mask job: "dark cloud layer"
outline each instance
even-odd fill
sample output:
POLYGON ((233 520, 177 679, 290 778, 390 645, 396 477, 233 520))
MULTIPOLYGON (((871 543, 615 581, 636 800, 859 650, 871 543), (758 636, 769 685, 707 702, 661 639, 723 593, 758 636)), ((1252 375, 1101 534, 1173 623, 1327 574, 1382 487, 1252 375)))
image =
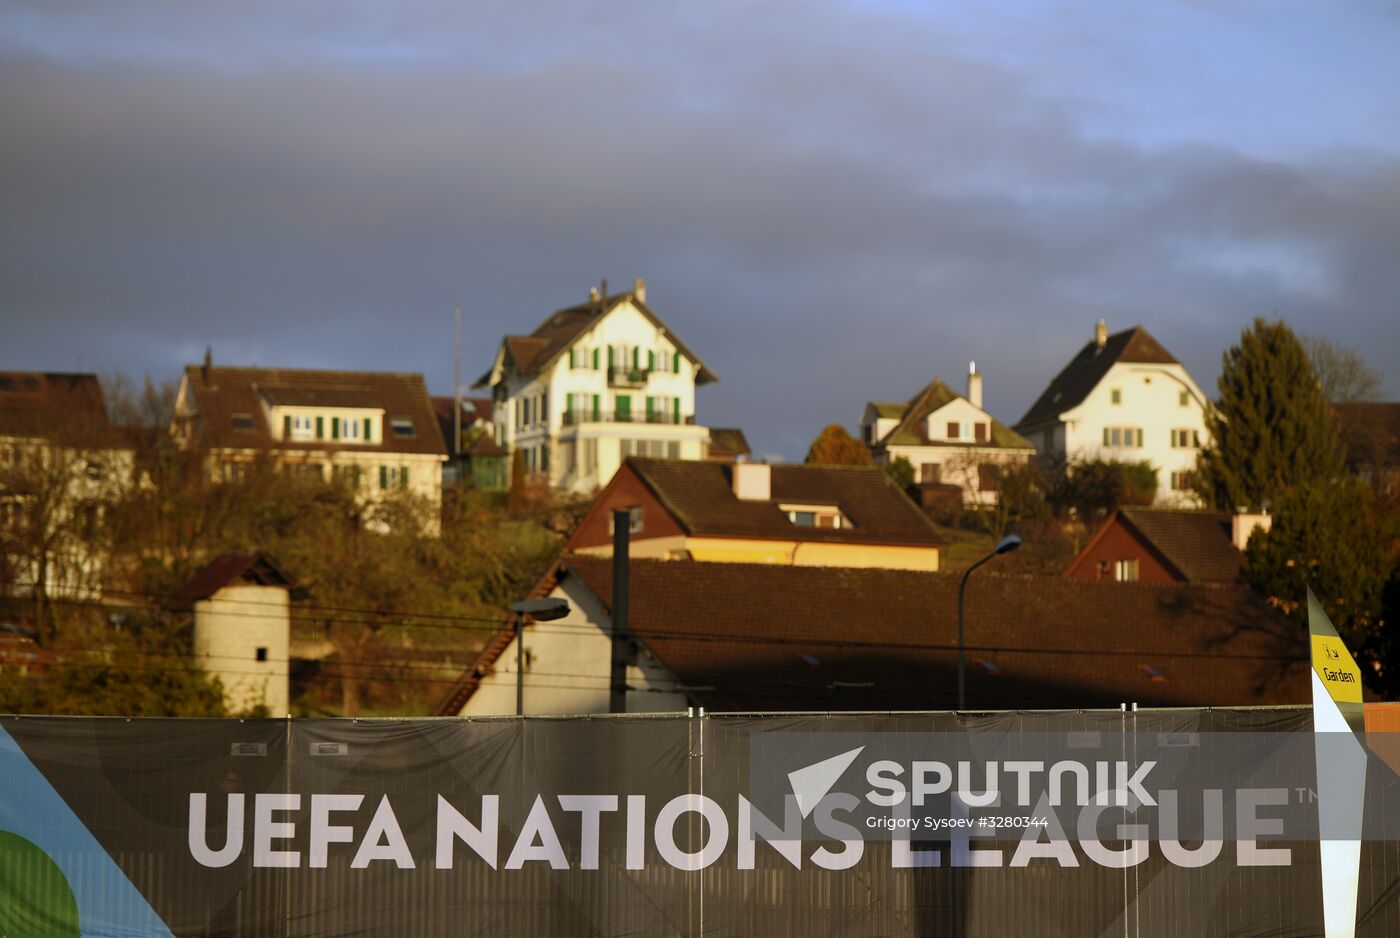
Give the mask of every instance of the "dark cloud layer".
POLYGON ((646 275, 653 305, 722 377, 700 396, 703 421, 744 426, 759 448, 797 458, 824 422, 854 423, 865 399, 905 397, 937 372, 953 378, 978 359, 993 412, 1012 422, 1104 317, 1114 327, 1145 324, 1210 387, 1222 352, 1253 315, 1276 315, 1359 348, 1399 391, 1391 362, 1399 348, 1400 155, 1379 145, 1268 150, 1218 134, 1165 142, 1104 133, 1084 116, 1096 108, 999 56, 975 54, 937 22, 900 10, 809 5, 713 6, 680 14, 661 4, 473 9, 470 17, 432 4, 335 20, 320 7, 223 5, 198 15, 132 2, 117 23, 99 12, 14 8, 0 14, 0 318, 0 367, 115 369, 170 377, 210 345, 221 362, 420 370, 444 394, 451 388, 452 306, 464 306, 466 376, 480 373, 504 331, 523 331, 606 275, 615 286, 646 275))

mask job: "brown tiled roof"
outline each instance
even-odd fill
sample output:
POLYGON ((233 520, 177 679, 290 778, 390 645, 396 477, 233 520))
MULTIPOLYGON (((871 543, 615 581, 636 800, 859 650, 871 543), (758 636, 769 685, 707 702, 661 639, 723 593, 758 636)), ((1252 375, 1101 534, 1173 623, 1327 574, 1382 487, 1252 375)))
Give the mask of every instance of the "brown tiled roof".
MULTIPOLYGON (((463 397, 462 402, 462 425, 464 432, 464 452, 471 441, 466 439, 465 431, 471 428, 474 423, 480 422, 491 423, 494 404, 490 398, 472 397, 463 397)), ((450 396, 432 396, 430 400, 439 425, 439 429, 448 448, 450 450, 456 429, 454 417, 455 398, 450 396)))
MULTIPOLYGON (((609 296, 605 300, 595 301, 555 311, 528 336, 507 335, 503 341, 506 354, 521 374, 529 375, 540 372, 566 351, 579 336, 607 313, 627 300, 665 334, 680 351, 697 365, 697 385, 717 380, 716 376, 672 330, 644 303, 629 292, 609 296)), ((481 388, 489 384, 490 374, 490 370, 472 385, 481 388)))
POLYGON ((1142 327, 1138 326, 1109 336, 1101 349, 1094 341, 1089 341, 1055 378, 1016 425, 1018 431, 1032 430, 1081 403, 1105 376, 1114 363, 1137 363, 1176 364, 1177 360, 1142 327))
POLYGON ((711 428, 710 433, 711 439, 710 452, 737 455, 751 455, 751 449, 741 428, 711 428))
MULTIPOLYGON (((631 566, 630 629, 705 707, 718 710, 947 709, 955 704, 958 575, 899 571, 636 560, 631 566)), ((1135 702, 1149 706, 1299 704, 1309 700, 1306 636, 1241 586, 1096 582, 1048 577, 1002 576, 984 571, 968 585, 966 619, 968 706, 985 709, 1099 707, 1135 702)), ((608 608, 611 604, 611 560, 576 555, 565 560, 566 573, 579 576, 608 608)))
POLYGON ((873 467, 822 466, 780 464, 771 466, 771 501, 740 501, 732 491, 732 466, 720 462, 654 459, 631 456, 628 463, 691 536, 799 539, 811 541, 937 546, 947 542, 940 532, 883 470, 873 467), (839 507, 852 524, 852 528, 796 528, 778 505, 782 503, 839 507))
POLYGON ((229 554, 217 558, 199 571, 177 592, 177 597, 187 603, 207 599, 229 584, 240 581, 261 585, 293 586, 293 582, 269 557, 261 553, 229 554))
POLYGON ((0 434, 21 436, 44 435, 55 419, 71 420, 87 425, 85 429, 105 432, 109 426, 100 383, 95 375, 86 373, 57 373, 0 371, 0 434))
POLYGON ((900 423, 876 444, 884 445, 968 447, 985 446, 1013 449, 1035 449, 1031 443, 1001 422, 990 416, 990 440, 985 442, 934 440, 928 436, 928 416, 961 396, 936 377, 931 383, 921 390, 903 407, 900 423))
POLYGON ((1241 562, 1241 554, 1234 546, 1231 533, 1231 514, 1223 512, 1175 510, 1125 507, 1118 510, 1117 519, 1132 529, 1185 579, 1194 582, 1235 582, 1241 562))
POLYGON ((1333 405, 1341 436, 1347 447, 1352 459, 1366 467, 1400 467, 1400 402, 1360 402, 1333 405))
POLYGON ((249 448, 274 448, 282 450, 378 452, 447 455, 447 450, 421 374, 409 373, 359 372, 264 368, 187 366, 185 376, 198 411, 205 442, 212 447, 249 448), (372 445, 343 443, 330 440, 296 441, 274 439, 263 405, 268 389, 277 397, 326 406, 378 407, 384 410, 385 423, 382 442, 372 445), (415 433, 412 437, 395 436, 387 422, 395 417, 411 420, 415 433), (232 419, 235 414, 251 417, 252 429, 236 428, 232 419))
POLYGON ((509 451, 497 443, 489 433, 481 433, 464 449, 469 456, 504 456, 509 455, 509 451))

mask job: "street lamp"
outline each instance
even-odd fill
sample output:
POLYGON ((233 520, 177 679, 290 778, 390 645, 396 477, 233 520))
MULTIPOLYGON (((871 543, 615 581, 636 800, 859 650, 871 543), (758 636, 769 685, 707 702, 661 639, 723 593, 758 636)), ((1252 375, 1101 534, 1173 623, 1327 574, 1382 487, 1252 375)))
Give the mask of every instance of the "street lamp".
POLYGON ((1022 542, 1019 536, 1012 534, 1002 538, 990 553, 980 559, 966 570, 961 579, 958 596, 958 649, 957 672, 958 710, 966 710, 965 675, 964 614, 964 596, 966 584, 971 574, 981 566, 999 555, 1013 551, 1020 547, 1022 542))
POLYGON ((569 614, 570 607, 567 601, 561 598, 547 598, 518 601, 509 607, 511 612, 515 614, 515 633, 517 648, 516 716, 523 716, 523 684, 524 666, 523 633, 524 620, 527 615, 536 621, 547 621, 559 619, 569 614))

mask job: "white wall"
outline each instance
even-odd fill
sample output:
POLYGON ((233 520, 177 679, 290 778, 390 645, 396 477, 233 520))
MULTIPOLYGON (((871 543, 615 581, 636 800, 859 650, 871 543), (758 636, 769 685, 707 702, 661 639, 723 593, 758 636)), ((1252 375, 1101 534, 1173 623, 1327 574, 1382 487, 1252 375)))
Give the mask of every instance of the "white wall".
POLYGON ((290 634, 289 592, 285 587, 248 584, 229 585, 195 605, 194 652, 196 663, 223 684, 226 705, 232 713, 246 713, 261 704, 266 706, 270 715, 279 716, 288 713, 289 697, 288 683, 290 634), (258 661, 259 648, 265 649, 265 660, 258 661))
POLYGON ((1117 363, 1078 407, 1064 413, 1066 450, 1070 459, 1101 459, 1131 462, 1146 460, 1158 469, 1157 504, 1189 506, 1197 503, 1190 491, 1176 491, 1171 488, 1172 472, 1189 472, 1195 469, 1198 447, 1172 447, 1171 431, 1177 428, 1195 432, 1203 446, 1208 442, 1205 424, 1205 396, 1181 364, 1117 363), (1142 428, 1143 446, 1103 446, 1104 427, 1142 428), (1114 390, 1120 391, 1120 402, 1112 402, 1114 390), (1180 403, 1184 391, 1187 403, 1180 403))
MULTIPOLYGON (((571 613, 563 619, 526 626, 525 637, 524 705, 526 714, 591 714, 608 712, 611 665, 611 620, 594 594, 575 577, 568 578, 550 594, 570 601, 571 613)), ((685 694, 674 691, 675 679, 657 662, 642 655, 639 665, 628 667, 628 686, 638 689, 628 693, 627 712, 674 712, 688 709, 685 694)), ((461 711, 462 716, 515 714, 517 642, 513 639, 461 711)))

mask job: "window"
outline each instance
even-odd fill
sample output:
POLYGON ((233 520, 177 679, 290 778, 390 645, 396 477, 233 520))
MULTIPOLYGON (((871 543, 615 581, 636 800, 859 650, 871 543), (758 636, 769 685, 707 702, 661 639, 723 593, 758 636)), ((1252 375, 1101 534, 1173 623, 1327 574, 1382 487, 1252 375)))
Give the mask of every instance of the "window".
POLYGON ((674 369, 672 368, 673 360, 671 354, 664 349, 659 349, 652 354, 655 365, 653 369, 663 373, 669 373, 674 369))
POLYGON ((103 463, 99 460, 93 459, 89 459, 86 463, 86 474, 88 478, 98 482, 103 478, 105 470, 103 463))
POLYGON ((941 480, 941 463, 924 463, 920 465, 920 482, 926 484, 938 484, 941 480))
MULTIPOLYGON (((635 534, 644 531, 644 509, 641 505, 627 508, 629 519, 629 533, 635 534)), ((615 517, 612 511, 608 511, 608 533, 612 536, 615 532, 615 517)))
POLYGON ((831 529, 838 529, 849 526, 844 521, 839 509, 834 507, 808 506, 797 506, 779 505, 780 509, 786 513, 791 524, 797 527, 831 529))
POLYGON ((346 420, 333 422, 333 434, 338 431, 342 438, 348 441, 360 441, 362 425, 359 420, 351 419, 346 420))
POLYGON ((227 483, 241 483, 246 479, 247 471, 247 464, 241 462, 229 461, 222 463, 221 472, 223 481, 227 483))
POLYGON ((332 480, 338 484, 344 485, 352 489, 356 489, 360 486, 361 472, 361 467, 357 465, 332 465, 332 480))
POLYGON ((310 482, 321 481, 324 477, 321 463, 294 463, 286 465, 286 471, 291 477, 303 482, 310 482))
POLYGON ((1105 427, 1103 431, 1103 446, 1108 447, 1119 447, 1140 448, 1143 444, 1143 432, 1141 428, 1125 427, 1105 427))
POLYGON ((1192 487, 1191 482, 1191 473, 1188 471, 1173 471, 1170 476, 1170 488, 1174 491, 1190 491, 1192 487))
POLYGON ((1117 405, 1122 403, 1122 393, 1120 388, 1113 388, 1110 392, 1110 399, 1112 404, 1117 405))
POLYGON ((624 459, 630 456, 637 456, 659 458, 679 458, 679 442, 671 441, 636 439, 621 439, 620 444, 621 455, 624 459))
POLYGON ((412 419, 407 417, 392 417, 390 422, 392 435, 397 438, 411 438, 416 436, 416 431, 412 419))
POLYGON ((232 428, 237 431, 252 431, 255 427, 253 416, 247 413, 235 413, 230 416, 232 428))
POLYGON ((1172 448, 1198 448, 1200 444, 1198 431, 1191 429, 1181 428, 1171 430, 1171 444, 1172 448))
POLYGON ((792 524, 801 527, 815 527, 816 513, 809 511, 794 511, 789 513, 789 517, 792 524))
POLYGON ((387 466, 380 465, 380 488, 384 490, 395 488, 406 489, 409 483, 409 467, 387 466))
POLYGON ((257 647, 255 655, 257 662, 266 662, 268 659, 268 649, 265 647, 257 647))
POLYGON ((1179 402, 1179 406, 1184 407, 1188 407, 1190 402, 1190 395, 1189 391, 1183 390, 1180 391, 1178 396, 1179 402))
POLYGON ((961 424, 955 421, 949 421, 947 424, 947 439, 952 440, 956 440, 960 438, 961 424))
POLYGON ((314 426, 312 417, 304 415, 290 416, 284 423, 290 427, 290 438, 294 440, 308 440, 313 437, 314 426))
POLYGON ((974 434, 974 439, 979 442, 985 442, 988 438, 988 423, 979 421, 973 424, 974 434))
POLYGON ((1115 561, 1114 580, 1121 582, 1137 581, 1139 577, 1139 563, 1137 558, 1128 558, 1115 561))
POLYGON ((979 492, 994 492, 998 491, 1001 472, 1001 467, 995 464, 978 464, 978 478, 979 492))

